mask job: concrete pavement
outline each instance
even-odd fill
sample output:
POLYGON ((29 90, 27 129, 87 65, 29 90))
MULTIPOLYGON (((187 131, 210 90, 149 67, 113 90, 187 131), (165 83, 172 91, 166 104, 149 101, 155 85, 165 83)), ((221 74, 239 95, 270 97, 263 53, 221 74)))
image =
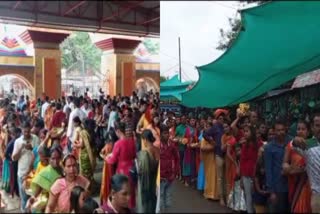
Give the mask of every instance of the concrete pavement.
POLYGON ((172 206, 166 210, 162 211, 162 213, 230 213, 233 211, 225 207, 220 206, 219 202, 218 201, 206 200, 203 196, 201 192, 191 187, 185 187, 181 182, 177 181, 176 180, 173 184, 173 193, 172 206))

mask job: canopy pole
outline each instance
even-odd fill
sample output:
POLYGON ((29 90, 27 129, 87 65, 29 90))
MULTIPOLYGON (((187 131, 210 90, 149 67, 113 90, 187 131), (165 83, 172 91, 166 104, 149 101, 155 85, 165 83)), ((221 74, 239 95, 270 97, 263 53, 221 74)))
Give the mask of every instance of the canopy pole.
POLYGON ((180 37, 178 37, 178 41, 179 51, 179 76, 180 82, 182 82, 181 69, 181 52, 180 41, 180 37))

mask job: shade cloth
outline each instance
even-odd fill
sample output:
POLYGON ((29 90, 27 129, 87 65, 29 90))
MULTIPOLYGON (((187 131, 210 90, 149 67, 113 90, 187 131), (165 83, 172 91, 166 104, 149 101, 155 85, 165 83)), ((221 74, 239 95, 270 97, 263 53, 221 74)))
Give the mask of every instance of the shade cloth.
POLYGON ((186 86, 186 87, 190 85, 193 82, 191 81, 181 82, 179 78, 179 75, 174 75, 173 77, 168 80, 164 81, 165 82, 160 83, 160 87, 164 88, 175 87, 182 86, 186 86))
POLYGON ((191 81, 181 82, 178 75, 175 75, 170 79, 164 82, 160 83, 160 99, 163 100, 176 100, 181 101, 182 97, 181 98, 181 94, 187 91, 189 86, 194 82, 191 81))
POLYGON ((199 80, 193 88, 187 92, 182 94, 182 104, 189 107, 206 107, 213 108, 236 105, 236 104, 250 100, 294 78, 298 75, 320 68, 320 2, 316 1, 274 1, 252 8, 246 9, 241 11, 242 29, 232 45, 222 56, 213 62, 197 68, 199 75, 199 80))

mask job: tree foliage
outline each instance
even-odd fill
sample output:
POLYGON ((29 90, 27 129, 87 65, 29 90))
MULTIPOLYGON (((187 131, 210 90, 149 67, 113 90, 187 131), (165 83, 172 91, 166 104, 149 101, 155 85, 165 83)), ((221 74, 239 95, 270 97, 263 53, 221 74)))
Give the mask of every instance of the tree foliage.
POLYGON ((218 50, 224 50, 228 49, 236 38, 238 33, 239 33, 241 26, 241 19, 235 18, 229 18, 228 20, 231 27, 231 29, 227 31, 220 29, 220 40, 217 47, 218 50))
POLYGON ((155 40, 154 40, 147 38, 148 39, 144 39, 143 42, 143 43, 147 49, 150 54, 154 54, 155 55, 159 54, 160 46, 160 45, 159 41, 155 40))
POLYGON ((79 71, 84 74, 92 73, 94 74, 100 72, 100 68, 102 51, 93 44, 88 33, 86 32, 74 32, 61 44, 62 56, 62 67, 66 69, 68 73, 74 71, 79 71))
MULTIPOLYGON (((229 18, 229 22, 230 28, 229 30, 220 29, 220 40, 216 49, 221 50, 225 50, 231 47, 232 43, 233 43, 242 27, 241 19, 236 16, 233 18, 229 18)), ((266 3, 266 1, 260 1, 252 0, 250 1, 244 1, 242 2, 249 3, 257 3, 259 4, 266 3)))
POLYGON ((160 83, 166 81, 168 78, 164 76, 160 76, 160 83))

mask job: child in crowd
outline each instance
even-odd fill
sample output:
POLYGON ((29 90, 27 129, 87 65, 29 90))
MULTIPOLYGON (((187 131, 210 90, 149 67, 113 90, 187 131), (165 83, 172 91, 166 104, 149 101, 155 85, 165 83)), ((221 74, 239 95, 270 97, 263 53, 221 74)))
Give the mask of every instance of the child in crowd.
POLYGON ((177 149, 174 145, 174 143, 170 140, 169 139, 169 129, 166 125, 161 128, 161 140, 160 163, 160 199, 160 210, 162 211, 167 208, 171 205, 171 200, 172 194, 171 190, 172 186, 172 183, 176 176, 179 172, 179 154, 177 149))

